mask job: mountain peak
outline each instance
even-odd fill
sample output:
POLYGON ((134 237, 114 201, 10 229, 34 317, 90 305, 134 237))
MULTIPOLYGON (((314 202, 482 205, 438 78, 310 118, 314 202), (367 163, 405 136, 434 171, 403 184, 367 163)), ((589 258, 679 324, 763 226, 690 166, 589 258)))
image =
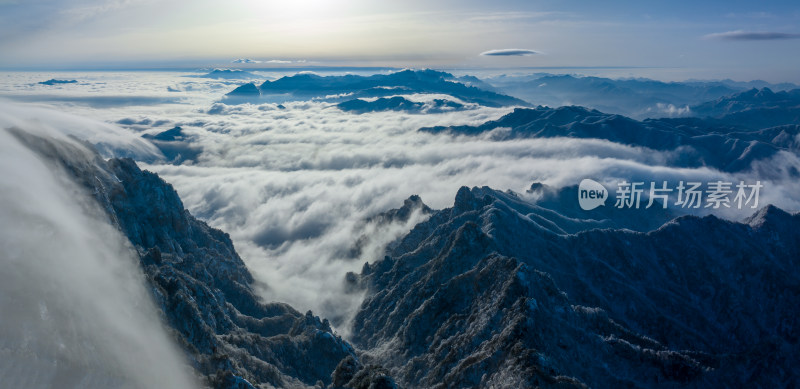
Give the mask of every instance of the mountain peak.
POLYGON ((256 83, 250 83, 244 84, 236 88, 232 91, 225 96, 259 96, 261 93, 259 89, 255 84, 256 83))
POLYGON ((793 217, 793 215, 771 204, 768 204, 757 211, 752 215, 744 220, 744 222, 754 228, 760 228, 766 225, 778 226, 787 225, 786 223, 793 217))
POLYGON ((776 94, 769 88, 765 87, 757 91, 756 97, 768 97, 773 96, 776 94))
POLYGON ((463 185, 458 191, 455 197, 453 209, 453 215, 457 215, 466 212, 472 211, 477 208, 476 199, 469 187, 463 185))

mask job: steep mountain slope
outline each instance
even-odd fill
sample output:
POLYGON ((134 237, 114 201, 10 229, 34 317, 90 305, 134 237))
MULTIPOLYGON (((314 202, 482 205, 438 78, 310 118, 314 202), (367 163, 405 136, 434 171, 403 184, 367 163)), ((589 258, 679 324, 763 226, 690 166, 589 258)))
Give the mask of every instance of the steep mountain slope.
POLYGON ((17 137, 84 188, 104 208, 111 223, 121 230, 139 254, 142 270, 167 323, 197 370, 213 387, 308 387, 317 383, 330 384, 333 371, 346 356, 357 361, 353 348, 332 331, 327 321, 314 316, 310 312, 303 314, 283 303, 262 303, 252 290, 254 280, 235 250, 228 235, 196 219, 186 210, 174 189, 155 174, 140 170, 131 159, 114 159, 104 160, 87 145, 63 142, 15 131, 17 137))
POLYGON ((512 97, 465 84, 449 73, 431 70, 405 70, 384 75, 380 74, 369 76, 346 75, 342 76, 323 76, 307 73, 302 73, 262 83, 259 87, 252 83, 240 86, 226 95, 225 103, 231 103, 261 101, 283 101, 317 99, 335 102, 357 98, 382 97, 420 93, 444 94, 452 96, 465 102, 474 103, 489 107, 512 106, 528 106, 525 101, 512 97))
POLYGON ((637 121, 620 115, 608 114, 575 106, 554 108, 538 107, 534 109, 518 108, 499 119, 476 126, 428 127, 419 130, 424 132, 474 136, 498 129, 510 129, 492 134, 492 138, 498 140, 539 137, 543 138, 564 137, 605 139, 613 142, 663 151, 675 151, 671 165, 686 167, 710 166, 725 171, 734 172, 749 168, 753 161, 768 158, 783 150, 794 151, 792 139, 798 134, 798 126, 786 126, 761 132, 744 130, 698 119, 652 119, 637 121))
POLYGON ((800 251, 800 214, 791 215, 768 205, 742 224, 713 218, 681 217, 648 234, 626 230, 594 229, 572 235, 554 233, 518 209, 511 195, 486 188, 460 189, 453 207, 437 212, 413 230, 381 260, 365 265, 358 280, 368 293, 353 325, 355 344, 367 350, 372 360, 382 363, 407 387, 739 387, 743 386, 792 387, 800 383, 797 306, 800 302, 800 272, 796 269, 800 251))

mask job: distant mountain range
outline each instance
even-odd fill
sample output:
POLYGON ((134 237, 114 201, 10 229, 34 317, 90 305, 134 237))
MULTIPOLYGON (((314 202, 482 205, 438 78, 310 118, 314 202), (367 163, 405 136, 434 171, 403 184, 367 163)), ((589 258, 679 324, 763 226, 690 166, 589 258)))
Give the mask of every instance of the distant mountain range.
POLYGON ((639 121, 615 114, 610 114, 575 106, 553 108, 541 107, 531 109, 519 108, 499 119, 475 126, 440 126, 419 129, 423 132, 473 136, 494 131, 492 138, 499 141, 518 138, 543 138, 562 137, 604 139, 617 143, 663 151, 676 151, 670 165, 685 167, 710 166, 724 171, 733 172, 749 168, 752 162, 770 157, 782 150, 799 153, 797 137, 800 132, 800 125, 791 125, 771 128, 758 131, 748 131, 738 127, 728 126, 723 122, 690 118, 682 119, 650 119, 639 121))
MULTIPOLYGON (((771 84, 763 81, 737 82, 731 80, 711 81, 664 82, 646 79, 615 79, 567 75, 537 74, 526 76, 498 76, 482 80, 473 76, 455 76, 449 73, 432 70, 404 70, 399 72, 366 76, 353 75, 335 76, 322 76, 311 73, 300 73, 260 84, 253 83, 243 84, 227 94, 222 101, 229 104, 248 102, 278 102, 313 99, 338 103, 340 108, 355 113, 361 113, 392 110, 410 112, 420 112, 424 109, 402 95, 413 94, 444 94, 466 103, 473 103, 489 107, 545 105, 551 107, 580 106, 639 119, 670 117, 714 117, 729 125, 760 129, 797 120, 797 84, 771 84), (375 101, 366 101, 365 98, 380 98, 375 101)), ((232 78, 255 78, 228 75, 229 70, 216 70, 206 76, 232 78)))
POLYGON ((452 74, 431 70, 404 70, 398 72, 368 76, 349 75, 341 76, 321 76, 309 73, 301 73, 271 81, 267 81, 259 85, 252 83, 243 85, 226 94, 225 103, 264 101, 283 101, 317 99, 335 102, 363 98, 387 97, 419 93, 436 94, 445 94, 465 102, 478 104, 489 107, 514 106, 528 106, 526 102, 520 99, 468 85, 469 81, 462 82, 452 74))
POLYGON ((533 104, 554 107, 569 105, 577 105, 597 109, 604 112, 617 113, 636 118, 650 118, 684 116, 692 116, 685 108, 755 87, 770 87, 777 90, 798 88, 793 84, 771 84, 761 81, 742 83, 729 80, 713 81, 665 82, 646 79, 615 79, 566 75, 538 74, 524 77, 501 76, 483 80, 494 87, 496 91, 520 98, 533 104))

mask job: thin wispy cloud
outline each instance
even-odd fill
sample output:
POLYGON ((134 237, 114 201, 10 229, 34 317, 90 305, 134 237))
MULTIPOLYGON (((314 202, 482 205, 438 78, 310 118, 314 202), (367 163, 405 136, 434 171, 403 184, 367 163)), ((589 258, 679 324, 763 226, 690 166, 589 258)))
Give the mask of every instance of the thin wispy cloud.
POLYGON ((484 56, 529 56, 536 55, 541 53, 533 50, 527 49, 494 49, 496 50, 491 50, 483 52, 479 55, 484 56))
POLYGON ((768 32, 755 32, 738 30, 736 31, 730 31, 726 32, 709 34, 704 36, 705 39, 736 41, 750 41, 773 40, 779 40, 796 39, 800 38, 800 34, 796 33, 768 32))
MULTIPOLYGON (((263 63, 270 64, 290 64, 294 62, 290 60, 284 60, 274 59, 262 61, 263 60, 257 60, 246 58, 239 58, 241 59, 236 59, 230 62, 232 63, 239 64, 259 64, 263 63)), ((306 61, 295 61, 301 63, 306 61)))
POLYGON ((773 13, 762 11, 754 11, 756 12, 738 13, 734 13, 732 12, 725 15, 725 17, 730 18, 740 18, 761 19, 774 18, 777 16, 773 13))
POLYGON ((145 2, 141 0, 115 0, 88 4, 65 9, 61 11, 61 15, 66 18, 70 18, 72 22, 79 22, 98 17, 110 12, 122 10, 122 9, 145 2))
POLYGON ((533 19, 539 19, 565 16, 568 13, 562 12, 493 12, 491 13, 485 13, 468 18, 467 20, 473 22, 500 22, 533 19))

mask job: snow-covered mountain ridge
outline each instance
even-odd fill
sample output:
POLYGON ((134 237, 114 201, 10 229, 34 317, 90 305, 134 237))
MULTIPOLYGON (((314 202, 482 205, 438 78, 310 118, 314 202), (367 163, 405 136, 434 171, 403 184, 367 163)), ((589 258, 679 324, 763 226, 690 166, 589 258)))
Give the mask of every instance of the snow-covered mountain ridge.
POLYGON ((755 385, 765 387, 791 387, 797 384, 798 327, 797 308, 800 298, 798 216, 767 205, 742 224, 711 217, 683 216, 647 233, 616 229, 592 229, 574 234, 557 234, 521 212, 505 193, 485 188, 459 189, 453 207, 439 211, 415 228, 381 260, 365 265, 358 282, 369 292, 354 322, 354 343, 409 387, 732 387, 755 385))

